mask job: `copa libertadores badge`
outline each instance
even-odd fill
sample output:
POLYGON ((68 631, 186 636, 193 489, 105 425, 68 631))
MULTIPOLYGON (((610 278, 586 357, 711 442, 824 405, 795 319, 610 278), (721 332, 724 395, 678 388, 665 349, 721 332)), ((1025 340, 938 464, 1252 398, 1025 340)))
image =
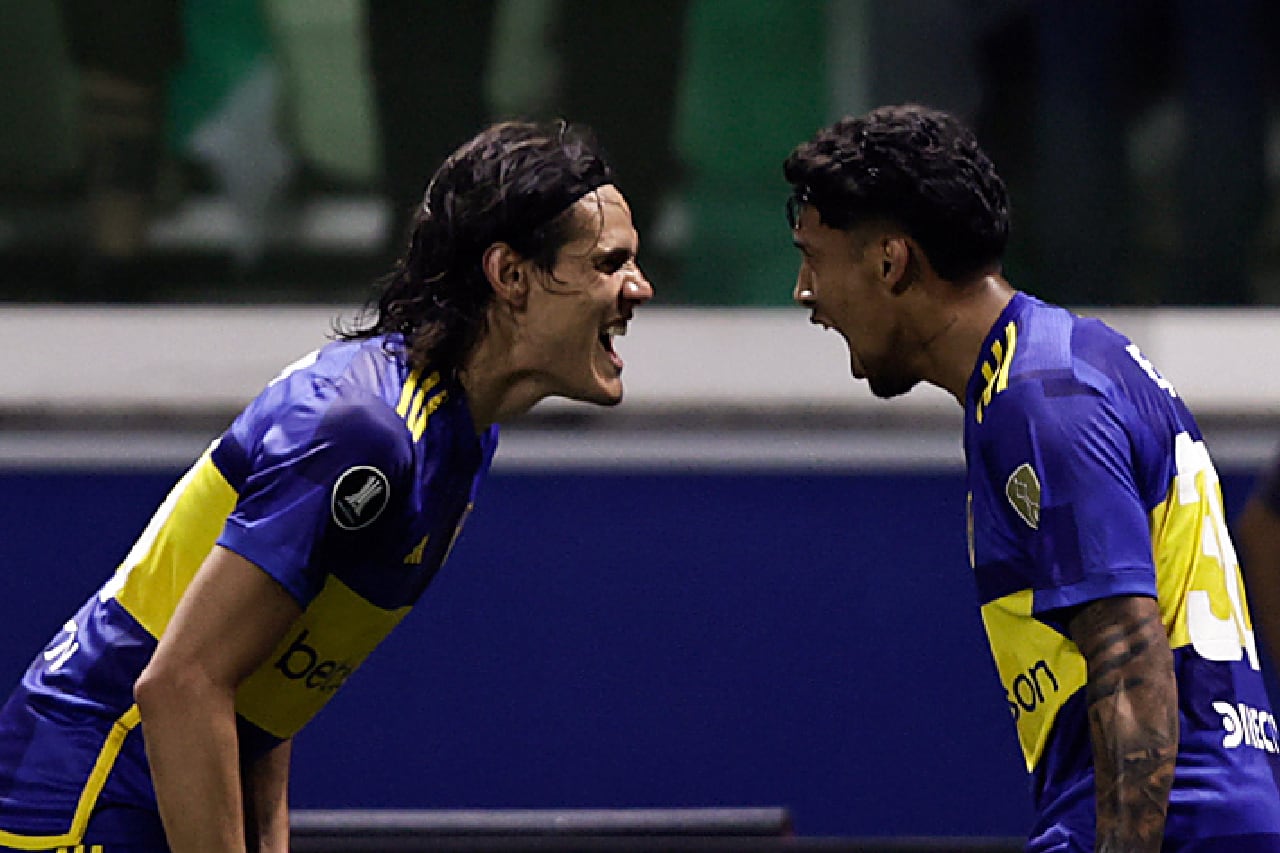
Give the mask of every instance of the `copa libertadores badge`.
POLYGON ((389 502, 390 488, 388 480, 382 472, 372 466, 355 466, 344 472, 338 479, 333 488, 331 500, 332 517, 338 526, 347 530, 356 530, 367 526, 377 519, 389 502))

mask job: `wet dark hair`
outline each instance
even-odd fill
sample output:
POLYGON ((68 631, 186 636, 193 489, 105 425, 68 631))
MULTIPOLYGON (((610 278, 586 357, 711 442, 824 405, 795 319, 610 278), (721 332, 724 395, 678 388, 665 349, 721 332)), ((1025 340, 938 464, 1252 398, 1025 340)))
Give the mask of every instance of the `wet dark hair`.
POLYGON ((884 219, 900 227, 919 244, 937 274, 953 282, 999 265, 1009 236, 1009 202, 1006 187, 972 133, 951 114, 914 104, 882 107, 858 117, 846 117, 797 147, 784 162, 784 175, 794 190, 786 208, 793 229, 802 206, 813 206, 826 226, 848 231, 865 222, 884 219))
POLYGON ((481 265, 485 251, 496 242, 503 242, 547 272, 552 272, 559 249, 578 235, 572 207, 583 196, 613 180, 613 173, 589 129, 564 123, 501 122, 488 127, 449 156, 434 175, 413 218, 408 248, 389 275, 381 280, 364 316, 376 314, 366 325, 338 330, 338 338, 353 340, 400 332, 408 345, 410 365, 416 368, 429 364, 444 373, 456 373, 484 331, 487 308, 494 294, 481 265))

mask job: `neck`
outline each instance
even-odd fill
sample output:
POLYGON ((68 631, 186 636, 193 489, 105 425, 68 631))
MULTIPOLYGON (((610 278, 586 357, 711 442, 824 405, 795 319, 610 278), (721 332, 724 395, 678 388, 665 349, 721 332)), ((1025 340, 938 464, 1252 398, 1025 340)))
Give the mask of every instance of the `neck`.
POLYGON ((477 431, 482 432, 495 423, 503 423, 523 414, 550 393, 532 372, 519 368, 513 357, 515 350, 499 331, 491 326, 490 333, 484 335, 468 357, 459 373, 459 381, 466 393, 473 422, 477 431))
POLYGON ((993 274, 962 283, 939 281, 940 291, 944 294, 940 316, 921 338, 921 348, 924 358, 923 379, 947 391, 963 406, 967 385, 978 360, 982 343, 1002 312, 1014 295, 1014 289, 1001 275, 993 274))

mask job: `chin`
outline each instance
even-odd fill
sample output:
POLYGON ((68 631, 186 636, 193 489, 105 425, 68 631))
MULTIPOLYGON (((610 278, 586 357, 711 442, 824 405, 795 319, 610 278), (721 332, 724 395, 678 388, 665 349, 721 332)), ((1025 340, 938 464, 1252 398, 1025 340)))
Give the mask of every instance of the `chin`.
POLYGON ((624 395, 622 387, 619 385, 618 387, 605 390, 593 397, 588 401, 601 406, 610 407, 616 406, 621 403, 624 395))
POLYGON ((600 406, 609 407, 618 405, 622 400, 624 395, 621 382, 616 381, 601 383, 592 388, 562 395, 571 399, 600 406))
POLYGON ((907 393, 917 385, 919 380, 909 379, 902 377, 892 377, 874 376, 868 378, 868 384, 871 391, 875 396, 881 399, 890 399, 907 393))

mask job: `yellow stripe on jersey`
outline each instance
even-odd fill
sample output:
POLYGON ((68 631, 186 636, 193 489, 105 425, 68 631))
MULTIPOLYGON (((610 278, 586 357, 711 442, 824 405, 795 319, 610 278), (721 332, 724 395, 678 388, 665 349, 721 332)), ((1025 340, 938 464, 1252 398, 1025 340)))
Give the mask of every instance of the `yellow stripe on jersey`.
POLYGON ((1243 591, 1243 583, 1237 557, 1225 523, 1218 477, 1203 443, 1184 432, 1175 437, 1175 457, 1177 472, 1165 500, 1151 511, 1150 519, 1161 615, 1173 649, 1190 645, 1204 659, 1218 661, 1238 661, 1246 658, 1253 669, 1260 668, 1255 638, 1243 591))
POLYGON ((412 423, 417 417, 426 395, 440 382, 439 372, 432 372, 423 382, 420 370, 412 370, 406 379, 396 410, 398 415, 405 419, 407 423, 412 423))
POLYGON ((416 369, 410 372, 406 378, 396 409, 397 414, 403 418, 407 416, 416 388, 421 378, 421 371, 416 369))
POLYGON ((1040 760, 1056 717, 1063 704, 1085 685, 1087 676, 1085 659, 1070 639, 1036 619, 1032 614, 1034 595, 1030 589, 1019 591, 984 605, 981 611, 1001 681, 1006 691, 1006 700, 1015 720, 1019 739, 1028 771, 1033 770, 1040 760))
POLYGON ((405 617, 411 607, 385 610, 372 604, 330 574, 323 588, 262 665, 239 686, 236 702, 237 711, 248 720, 276 737, 289 738, 315 715, 385 636, 405 617))
POLYGON ((71 826, 65 834, 53 836, 38 836, 22 835, 0 830, 0 845, 18 850, 47 850, 58 847, 79 844, 88 825, 91 813, 127 736, 139 724, 140 716, 137 706, 133 704, 113 725, 82 791, 72 818, 71 826))
POLYGON ((427 420, 439 407, 447 397, 447 390, 442 390, 428 401, 427 397, 440 383, 440 376, 438 372, 433 372, 419 385, 422 373, 418 370, 413 370, 407 377, 397 405, 396 411, 405 421, 415 440, 420 439, 425 430, 427 420))
POLYGON ((1015 323, 1011 322, 1006 326, 1006 341, 1007 351, 1004 358, 1000 362, 1000 367, 998 372, 995 393, 998 394, 1007 388, 1010 369, 1017 347, 1017 328, 1015 323))
POLYGON ((986 385, 979 397, 975 413, 975 420, 982 424, 986 407, 994 396, 1007 389, 1010 369, 1017 346, 1017 327, 1013 321, 1005 326, 1005 336, 1003 342, 999 340, 993 342, 991 349, 991 360, 982 363, 981 372, 986 385))
POLYGON ((179 601, 205 558, 212 549, 237 499, 236 493, 205 452, 172 490, 111 581, 100 594, 104 600, 114 594, 119 603, 154 637, 160 638, 179 601))
POLYGON ((443 390, 433 397, 425 404, 417 417, 408 425, 415 441, 421 438, 424 432, 429 418, 447 398, 448 394, 447 390, 443 390))

